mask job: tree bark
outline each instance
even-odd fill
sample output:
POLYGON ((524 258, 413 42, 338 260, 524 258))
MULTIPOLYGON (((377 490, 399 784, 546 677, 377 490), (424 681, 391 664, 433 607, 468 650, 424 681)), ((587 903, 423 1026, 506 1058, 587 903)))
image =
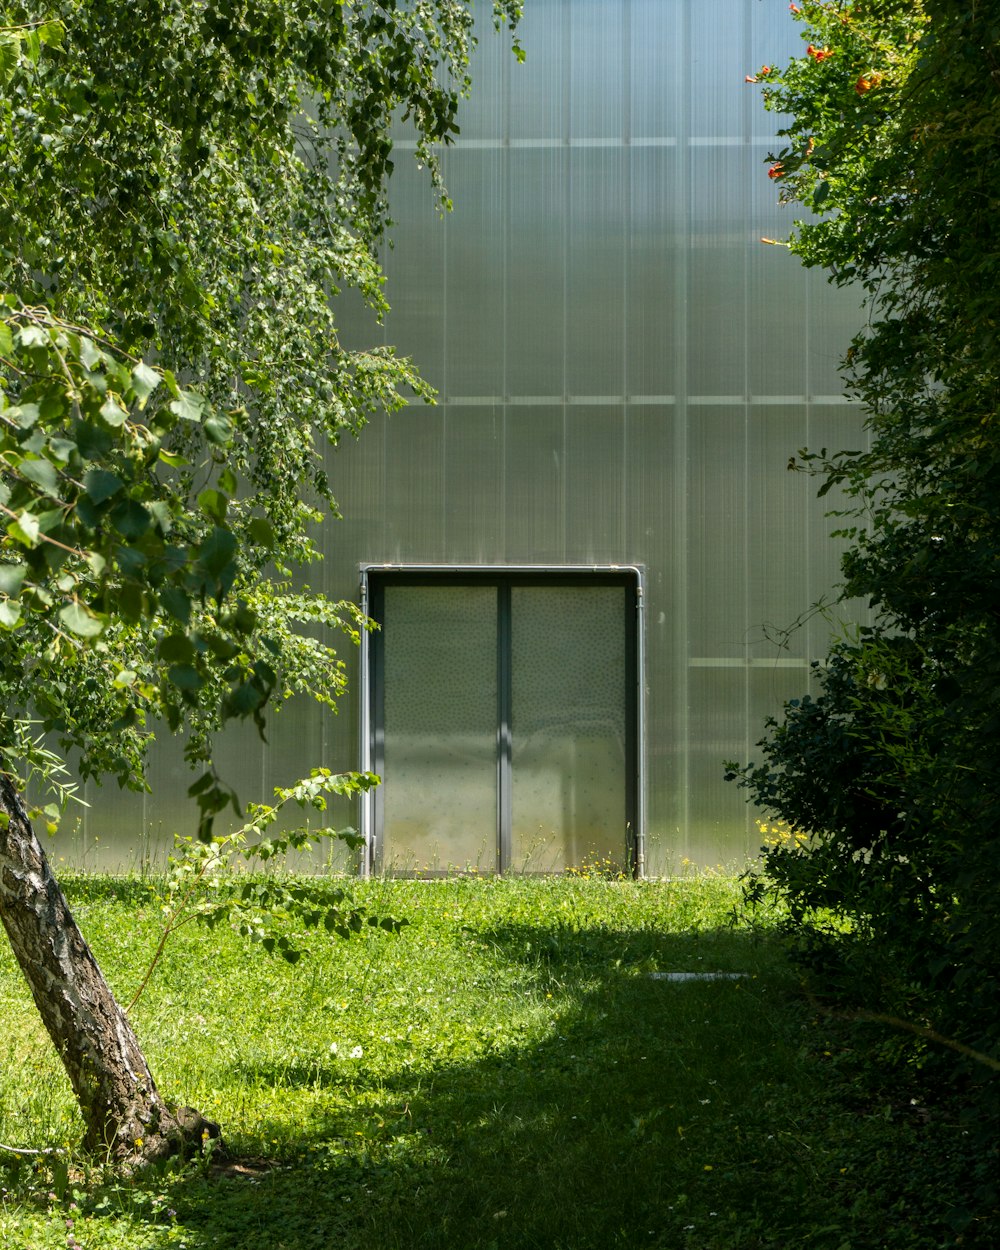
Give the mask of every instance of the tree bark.
POLYGON ((65 1067, 85 1121, 85 1148, 117 1166, 137 1167, 202 1144, 205 1136, 218 1137, 219 1128, 190 1108, 169 1109, 161 1097, 131 1025, 114 996, 77 925, 33 829, 13 778, 0 772, 0 827, 0 864, 0 918, 43 1021, 65 1067))

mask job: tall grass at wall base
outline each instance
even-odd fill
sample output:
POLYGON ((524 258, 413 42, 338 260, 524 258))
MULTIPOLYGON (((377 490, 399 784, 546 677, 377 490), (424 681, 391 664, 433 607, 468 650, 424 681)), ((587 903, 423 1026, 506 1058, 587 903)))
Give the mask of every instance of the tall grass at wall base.
MULTIPOLYGON (((68 1089, 9 955, 0 958, 0 1141, 17 1147, 69 1147, 67 1156, 1 1156, 0 1245, 34 1250, 150 1250, 175 1246, 195 1250, 389 1250, 417 1247, 468 1250, 589 1250, 612 1246, 694 1250, 811 1247, 817 1250, 904 1250, 989 1244, 996 1218, 970 1178, 990 1164, 956 1110, 919 1066, 887 1066, 878 1059, 887 1038, 873 1026, 819 1015, 804 996, 767 916, 742 917, 736 880, 720 875, 658 884, 592 878, 350 883, 372 910, 410 921, 399 936, 371 930, 355 941, 310 937, 311 954, 290 968, 229 934, 181 930, 133 1014, 154 1071, 166 1095, 222 1122, 230 1160, 208 1159, 117 1183, 76 1151, 81 1129, 68 1089), (649 976, 669 971, 742 973, 740 978, 675 982, 649 976)), ((154 882, 81 876, 68 884, 74 910, 117 993, 127 1001, 149 962, 161 924, 154 882)))

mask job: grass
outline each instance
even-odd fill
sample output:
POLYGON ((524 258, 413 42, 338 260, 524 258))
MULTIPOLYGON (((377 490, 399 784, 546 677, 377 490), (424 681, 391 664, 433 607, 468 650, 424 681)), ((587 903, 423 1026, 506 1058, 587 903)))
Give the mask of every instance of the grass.
MULTIPOLYGON (((738 886, 717 876, 661 883, 566 879, 364 883, 355 888, 374 910, 411 921, 398 937, 373 930, 350 942, 311 936, 312 954, 293 968, 273 961, 231 934, 181 930, 133 1014, 162 1090, 221 1122, 234 1165, 201 1162, 118 1184, 73 1153, 81 1130, 68 1088, 9 955, 0 959, 0 1141, 22 1147, 69 1146, 69 1156, 1 1157, 0 1245, 21 1250, 249 1250, 410 1250, 589 1250, 593 1248, 896 1250, 979 1244, 965 1183, 977 1164, 959 1122, 936 1107, 919 1068, 893 1073, 871 1059, 893 1042, 875 1027, 818 1017, 804 998, 771 927, 738 920, 738 886), (647 974, 668 971, 741 971, 741 979, 672 983, 647 974)), ((159 905, 152 885, 141 880, 86 876, 67 885, 75 912, 118 995, 127 1002, 158 940, 159 905)))

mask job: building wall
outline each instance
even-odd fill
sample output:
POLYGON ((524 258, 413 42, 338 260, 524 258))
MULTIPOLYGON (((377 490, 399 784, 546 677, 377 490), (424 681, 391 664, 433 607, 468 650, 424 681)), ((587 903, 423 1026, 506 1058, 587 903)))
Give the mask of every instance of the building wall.
POLYGON ((739 791, 722 781, 722 759, 751 757, 766 715, 807 688, 809 660, 824 653, 829 623, 816 615, 779 645, 773 640, 830 590, 838 574, 838 549, 809 479, 786 468, 800 447, 858 446, 861 419, 843 400, 836 364, 859 320, 857 303, 760 237, 783 237, 792 225, 763 164, 777 125, 744 75, 800 50, 785 0, 527 0, 523 34, 527 62, 519 67, 493 35, 483 34, 460 137, 445 159, 454 212, 437 219, 425 181, 400 152, 394 194, 394 249, 386 258, 391 305, 384 338, 413 356, 439 393, 438 407, 412 406, 366 430, 356 447, 337 453, 330 465, 346 521, 330 529, 329 572, 346 594, 355 583, 357 562, 640 564, 646 568, 647 822, 650 872, 731 861, 756 848, 756 828, 739 791))
MULTIPOLYGON (((724 758, 749 759, 766 715, 808 687, 809 660, 824 653, 830 623, 809 609, 837 580, 838 549, 809 479, 785 467, 799 448, 859 446, 860 417, 842 398, 836 364, 859 321, 858 303, 759 238, 784 236, 792 225, 762 164, 778 123, 743 76, 801 49, 785 0, 526 0, 522 39, 528 60, 519 66, 486 22, 473 67, 474 92, 444 166, 455 211, 441 219, 405 129, 399 132, 391 198, 396 222, 385 258, 391 314, 382 328, 345 299, 343 336, 349 347, 387 341, 415 359, 440 396, 436 408, 416 403, 366 429, 357 443, 332 453, 329 466, 344 517, 324 530, 325 561, 312 580, 336 597, 357 597, 359 563, 643 565, 646 575, 646 794, 648 871, 658 873, 740 859, 757 846, 754 814, 722 776, 724 758)), ((277 716, 265 747, 248 735, 232 735, 219 761, 248 796, 288 782, 315 762, 351 768, 359 759, 356 687, 336 718, 308 707, 277 716)), ((181 821, 173 799, 187 783, 176 748, 168 745, 153 764, 153 796, 120 802, 83 822, 80 846, 139 828, 153 842, 181 821)))

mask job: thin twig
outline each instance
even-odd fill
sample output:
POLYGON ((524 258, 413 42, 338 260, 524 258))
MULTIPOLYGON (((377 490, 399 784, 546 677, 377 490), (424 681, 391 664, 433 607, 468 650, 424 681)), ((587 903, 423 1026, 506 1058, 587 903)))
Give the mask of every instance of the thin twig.
POLYGON ((973 1048, 962 1042, 946 1036, 927 1026, 923 1026, 886 1013, 874 1012, 862 1009, 844 1010, 837 1010, 824 1006, 808 988, 803 986, 804 993, 811 1006, 824 1015, 838 1019, 865 1021, 884 1024, 907 1032, 944 1046, 996 1072, 1000 1072, 1000 1060, 973 1048))

